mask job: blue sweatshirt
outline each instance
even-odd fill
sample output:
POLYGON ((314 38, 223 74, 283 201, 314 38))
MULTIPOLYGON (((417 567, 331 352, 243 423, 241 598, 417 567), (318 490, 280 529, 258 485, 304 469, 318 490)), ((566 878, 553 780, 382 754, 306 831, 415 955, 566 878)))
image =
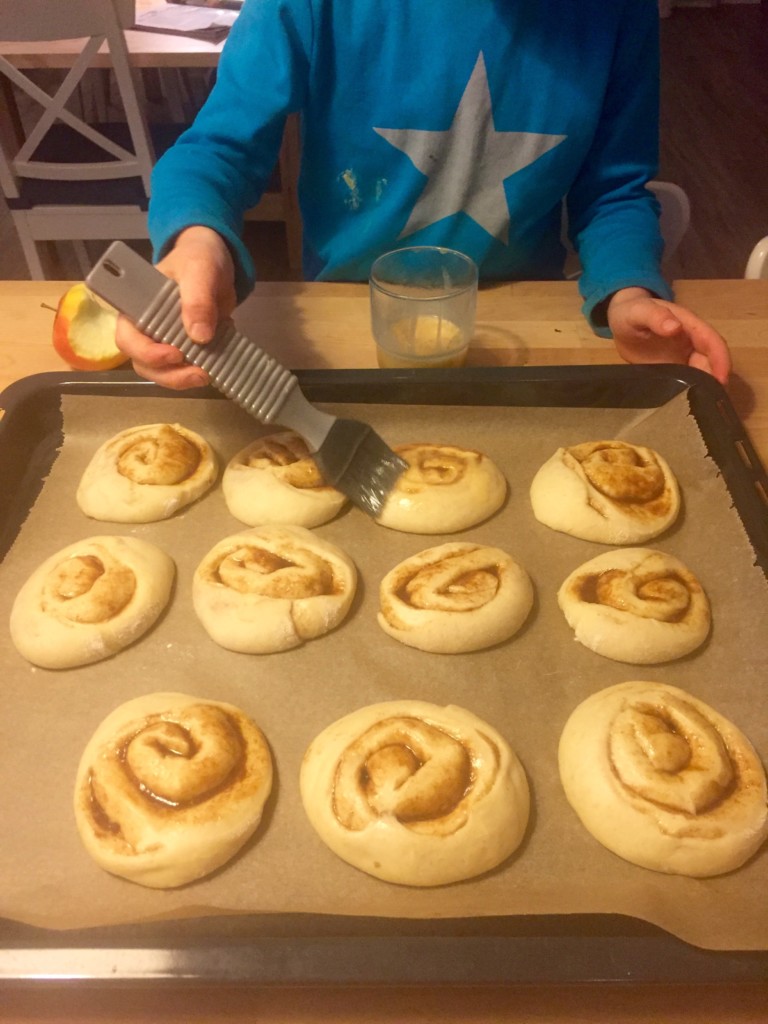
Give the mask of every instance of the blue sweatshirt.
POLYGON ((241 300, 253 285, 253 263, 241 239, 243 213, 259 200, 275 164, 287 113, 302 112, 302 164, 298 194, 304 223, 306 274, 321 280, 366 280, 372 261, 383 251, 408 245, 436 244, 458 249, 477 261, 482 279, 548 279, 562 277, 565 251, 562 242, 563 201, 566 197, 568 231, 584 268, 580 281, 585 313, 598 333, 608 334, 595 308, 620 287, 641 286, 666 299, 672 295, 658 268, 662 250, 656 200, 643 186, 656 174, 658 138, 658 15, 655 0, 305 0, 247 0, 222 53, 215 86, 192 126, 155 166, 149 221, 156 259, 162 257, 182 229, 195 223, 212 227, 228 241, 237 263, 237 294, 241 300))

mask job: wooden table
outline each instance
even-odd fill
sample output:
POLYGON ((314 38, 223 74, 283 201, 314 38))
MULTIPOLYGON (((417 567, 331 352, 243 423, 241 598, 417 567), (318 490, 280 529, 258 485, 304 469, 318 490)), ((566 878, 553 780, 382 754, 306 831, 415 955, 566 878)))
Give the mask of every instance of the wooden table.
MULTIPOLYGON (((55 1022, 187 1022, 196 1020, 238 1022, 259 1020, 269 1024, 371 1024, 425 1022, 488 1024, 509 1021, 543 1024, 626 1024, 763 1023, 768 1017, 768 978, 764 984, 546 987, 410 988, 365 989, 359 988, 234 988, 94 989, 79 985, 51 990, 15 988, 0 992, 0 1019, 51 1024, 55 1022)), ((375 366, 375 354, 369 326, 367 288, 362 285, 262 283, 238 311, 238 324, 273 354, 293 368, 375 366)), ((617 361, 610 342, 597 339, 582 320, 574 282, 505 283, 480 290, 477 333, 471 361, 476 364, 509 365, 599 364, 617 361)), ((676 288, 680 299, 719 328, 731 343, 735 373, 729 391, 763 460, 768 463, 768 281, 681 281, 676 288)), ((45 306, 55 306, 67 282, 0 282, 0 387, 31 373, 65 369, 50 344, 53 313, 45 306)))
MULTIPOLYGON (((374 345, 371 337, 367 286, 349 284, 292 283, 261 282, 237 312, 237 324, 279 360, 294 369, 317 367, 367 368, 376 366, 374 345)), ((582 318, 576 282, 511 282, 480 288, 477 325, 469 362, 478 365, 539 365, 619 363, 611 342, 596 337, 582 318)), ((768 281, 733 280, 676 282, 677 298, 719 329, 730 343, 735 368, 728 391, 764 463, 768 464, 768 281)), ((0 389, 18 377, 33 373, 66 368, 50 346, 52 311, 69 282, 0 282, 0 389)))
MULTIPOLYGON (((139 68, 211 68, 217 65, 223 43, 215 44, 184 36, 152 32, 127 30, 125 34, 132 63, 139 68)), ((67 41, 0 42, 0 54, 7 57, 19 68, 66 68, 72 65, 74 56, 80 51, 75 41, 67 41)), ((137 14, 155 7, 165 6, 165 0, 137 0, 136 6, 137 14)), ((108 66, 108 58, 104 57, 101 66, 108 66)), ((98 57, 92 66, 99 66, 98 57)))

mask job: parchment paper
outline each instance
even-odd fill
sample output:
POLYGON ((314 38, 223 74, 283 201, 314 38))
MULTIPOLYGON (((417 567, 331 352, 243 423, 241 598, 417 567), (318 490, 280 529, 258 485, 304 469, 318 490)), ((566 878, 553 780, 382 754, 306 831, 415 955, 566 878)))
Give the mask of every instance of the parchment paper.
POLYGON ((240 655, 218 648, 198 624, 191 605, 190 580, 197 563, 216 541, 244 527, 227 512, 219 485, 191 508, 168 521, 134 527, 93 522, 79 512, 74 499, 76 483, 97 446, 123 428, 158 421, 179 422, 206 435, 223 463, 262 428, 229 402, 205 399, 64 397, 65 441, 43 490, 0 570, 0 653, 4 667, 1 760, 3 776, 0 915, 32 924, 60 929, 212 914, 292 912, 420 918, 534 914, 619 913, 650 921, 695 944, 713 948, 768 948, 768 850, 731 875, 702 880, 660 874, 625 862, 599 845, 581 826, 559 787, 556 754, 560 730, 574 706, 597 689, 632 679, 657 680, 687 689, 741 726, 766 761, 768 746, 766 623, 768 588, 731 501, 682 395, 657 411, 478 407, 346 406, 329 411, 367 419, 389 442, 430 441, 464 444, 484 451, 496 461, 511 483, 507 505, 490 520, 458 536, 504 547, 529 570, 538 596, 531 617, 519 635, 494 649, 465 655, 434 655, 408 648, 382 633, 376 622, 378 580, 402 558, 450 538, 398 534, 378 526, 354 507, 317 531, 349 552, 360 572, 359 591, 349 618, 335 632, 293 651, 265 656, 240 655), (333 720, 367 703, 401 698, 460 704, 489 721, 504 734, 526 767, 534 800, 529 831, 519 852, 489 876, 427 891, 384 883, 355 870, 328 850, 308 825, 299 798, 298 773, 302 754, 313 737, 333 720), (277 778, 262 826, 240 855, 213 876, 178 890, 152 891, 105 873, 85 854, 75 828, 71 806, 75 770, 85 744, 100 721, 119 704, 137 695, 172 690, 238 704, 260 724, 271 743, 277 778), (533 520, 527 489, 534 472, 559 445, 618 436, 652 446, 667 457, 681 485, 685 511, 673 529, 650 545, 679 556, 700 578, 712 601, 714 624, 709 642, 688 658, 662 666, 634 667, 602 658, 576 643, 556 603, 556 589, 569 572, 607 547, 555 533, 533 520), (175 559, 179 575, 169 611, 148 635, 107 662, 61 673, 32 667, 16 653, 6 629, 12 600, 25 579, 45 557, 75 540, 102 533, 132 533, 157 543, 175 559))

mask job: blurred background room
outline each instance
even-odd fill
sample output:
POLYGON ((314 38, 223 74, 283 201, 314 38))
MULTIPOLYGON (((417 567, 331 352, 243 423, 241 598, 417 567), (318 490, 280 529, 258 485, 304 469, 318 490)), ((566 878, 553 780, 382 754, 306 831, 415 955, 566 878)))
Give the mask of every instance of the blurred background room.
MULTIPOLYGON (((678 183, 690 197, 691 225, 665 269, 670 279, 742 278, 751 248, 768 232, 768 59, 768 6, 759 0, 724 3, 713 0, 659 0, 662 59, 660 163, 658 179, 678 183)), ((141 73, 150 119, 190 116, 204 97, 211 70, 199 68, 164 76, 151 68, 141 73)), ((295 280, 302 276, 296 259, 289 256, 289 237, 284 219, 250 220, 245 229, 261 280, 295 280)), ((5 200, 0 196, 0 279, 26 279, 29 273, 5 200)), ((71 245, 65 242, 44 242, 46 274, 50 279, 79 279, 82 275, 71 245)), ((107 245, 104 241, 87 243, 88 257, 96 259, 107 245)), ((63 71, 39 71, 42 86, 46 76, 62 76, 63 71)), ((132 243, 149 256, 149 243, 139 241, 132 243)), ((0 95, 0 104, 7 104, 7 95, 0 95)))

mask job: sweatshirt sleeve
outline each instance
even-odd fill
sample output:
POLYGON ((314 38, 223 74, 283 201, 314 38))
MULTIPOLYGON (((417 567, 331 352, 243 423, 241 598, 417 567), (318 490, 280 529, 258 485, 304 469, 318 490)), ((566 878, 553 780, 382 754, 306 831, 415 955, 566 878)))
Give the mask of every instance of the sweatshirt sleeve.
POLYGON ((246 0, 223 49, 213 89, 190 127, 158 161, 153 172, 148 225, 156 261, 166 254, 183 228, 200 224, 216 230, 227 242, 235 259, 237 301, 241 301, 252 287, 255 275, 252 259, 242 239, 244 213, 259 201, 276 163, 286 116, 303 106, 313 35, 311 0, 246 0))
POLYGON ((663 247, 658 222, 658 201, 644 185, 656 175, 658 166, 659 98, 659 62, 658 15, 655 0, 633 0, 625 1, 599 124, 586 162, 568 196, 569 231, 584 270, 578 285, 584 300, 583 311, 596 333, 607 338, 611 334, 601 313, 601 304, 618 289, 634 286, 644 287, 661 298, 672 299, 672 291, 659 270, 663 247))

